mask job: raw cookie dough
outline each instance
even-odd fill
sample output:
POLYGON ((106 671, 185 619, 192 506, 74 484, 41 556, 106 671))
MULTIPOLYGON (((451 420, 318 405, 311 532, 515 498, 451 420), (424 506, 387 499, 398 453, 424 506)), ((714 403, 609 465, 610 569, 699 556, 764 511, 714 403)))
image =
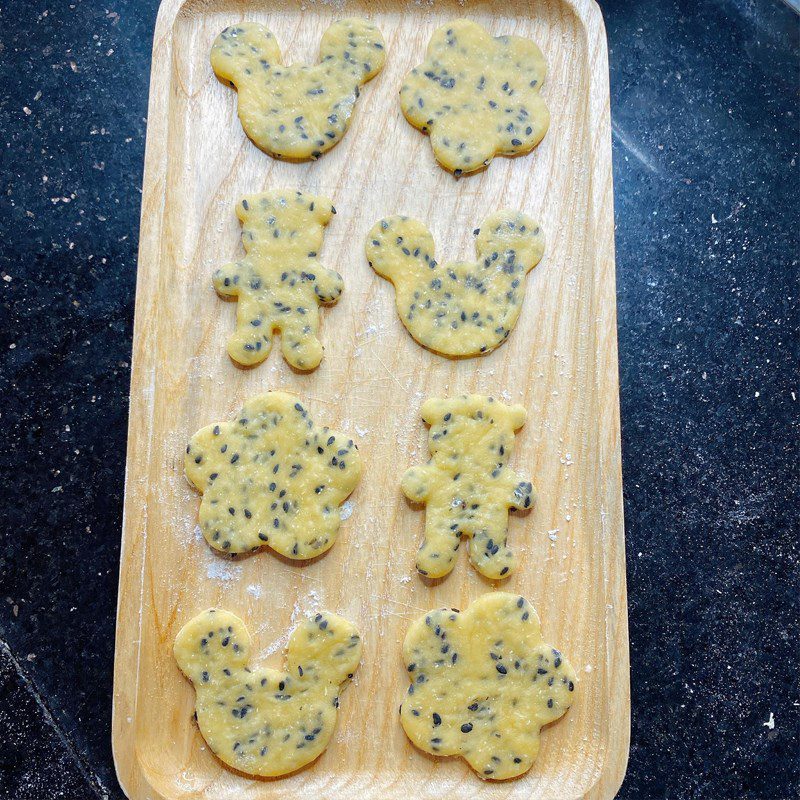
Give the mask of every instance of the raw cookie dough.
POLYGON ((231 554, 254 551, 265 544, 290 559, 307 559, 320 555, 333 545, 341 520, 339 507, 356 486, 361 472, 361 459, 354 441, 345 435, 314 424, 308 412, 294 396, 281 392, 271 392, 249 399, 235 421, 208 425, 193 436, 186 450, 185 469, 189 481, 203 494, 199 515, 200 528, 207 542, 215 549, 231 554))
POLYGON ((260 148, 273 156, 296 160, 315 159, 334 146, 346 133, 360 87, 380 72, 385 60, 385 47, 381 32, 372 24, 357 17, 334 22, 323 35, 320 46, 320 64, 282 66, 280 49, 273 34, 262 24, 245 22, 226 28, 215 40, 211 53, 211 65, 217 76, 237 89, 239 118, 246 134, 260 148))
POLYGON ((561 717, 571 705, 577 676, 568 661, 556 650, 543 642, 538 617, 532 606, 520 595, 500 592, 482 595, 462 613, 452 608, 433 611, 411 624, 402 649, 411 685, 399 711, 402 725, 410 740, 423 751, 440 756, 461 755, 483 779, 499 780, 517 777, 529 770, 539 751, 541 727, 561 717))
POLYGON ((441 266, 434 258, 434 239, 423 223, 403 216, 393 216, 379 221, 368 234, 365 248, 368 261, 376 272, 393 283, 398 312, 403 323, 415 340, 427 348, 448 356, 474 356, 491 351, 506 340, 519 316, 524 295, 526 275, 540 260, 544 251, 544 236, 537 222, 520 212, 502 210, 488 217, 476 232, 477 262, 450 262, 441 266))
POLYGON ((201 733, 213 752, 225 763, 245 773, 262 776, 285 775, 311 762, 325 750, 335 727, 341 685, 356 671, 361 655, 361 640, 354 626, 335 614, 324 612, 302 622, 293 631, 287 644, 287 672, 264 667, 249 667, 251 639, 242 620, 226 610, 210 609, 196 616, 183 627, 175 641, 174 654, 181 670, 193 684, 196 692, 196 716, 201 733))
POLYGON ((438 162, 457 176, 483 169, 497 154, 509 156, 530 152, 541 140, 549 127, 549 112, 539 92, 546 74, 546 63, 540 49, 530 40, 515 36, 493 37, 481 26, 464 18, 436 30, 429 43, 425 61, 408 73, 400 92, 401 108, 407 120, 415 127, 429 134, 434 154, 438 162))
POLYGON ((342 291, 343 283, 340 274, 321 265, 316 258, 323 242, 324 229, 335 210, 328 198, 289 191, 277 190, 247 196, 237 205, 236 212, 243 226, 242 241, 246 254, 244 258, 227 264, 214 272, 213 281, 216 292, 225 299, 238 300, 236 330, 229 338, 227 348, 230 357, 241 365, 252 366, 263 362, 271 351, 273 334, 280 332, 281 347, 285 360, 296 369, 307 370, 317 368, 324 351, 319 340, 319 305, 336 302, 342 291))
POLYGON ((409 468, 402 478, 401 489, 410 500, 427 505, 424 538, 417 555, 417 569, 421 574, 434 578, 445 576, 452 570, 462 535, 470 537, 469 556, 476 569, 489 579, 501 579, 510 575, 516 564, 516 558, 507 546, 508 511, 518 509, 528 509, 533 502, 534 490, 531 483, 523 479, 508 466, 514 443, 514 431, 523 425, 527 413, 521 405, 508 406, 483 395, 470 395, 449 399, 430 399, 422 406, 422 418, 430 425, 429 442, 431 457, 427 465, 409 468))

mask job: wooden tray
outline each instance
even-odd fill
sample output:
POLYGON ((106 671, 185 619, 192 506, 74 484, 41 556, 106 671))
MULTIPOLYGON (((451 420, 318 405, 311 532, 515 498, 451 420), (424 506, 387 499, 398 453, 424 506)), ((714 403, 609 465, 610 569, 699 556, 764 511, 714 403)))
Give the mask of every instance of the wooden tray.
POLYGON ((412 1, 163 0, 155 32, 142 210, 115 669, 113 746, 119 780, 130 798, 442 798, 611 798, 625 775, 629 737, 628 651, 619 430, 608 71, 604 29, 599 9, 592 0, 412 1), (531 772, 516 781, 484 784, 461 759, 434 759, 414 749, 402 731, 396 711, 408 684, 399 649, 410 620, 431 607, 466 605, 481 594, 499 587, 524 594, 541 614, 545 638, 568 654, 580 677, 576 701, 566 716, 543 732, 541 753, 531 772), (271 388, 297 392, 317 420, 352 433, 361 450, 366 470, 332 551, 305 566, 263 552, 235 561, 218 558, 195 532, 199 498, 183 478, 183 450, 190 435, 208 422, 232 418, 246 398, 271 388), (186 619, 215 604, 245 618, 264 660, 278 665, 289 630, 302 612, 324 607, 355 621, 366 644, 361 668, 343 696, 338 728, 327 751, 312 765, 282 780, 255 780, 228 770, 209 752, 192 720, 194 692, 173 661, 172 641, 186 619), (533 477, 540 497, 531 514, 510 519, 510 544, 520 557, 519 572, 499 585, 481 579, 462 550, 451 577, 425 584, 413 567, 425 515, 405 501, 398 487, 403 469, 427 459, 427 431, 419 416, 424 397, 483 391, 526 406, 530 417, 518 436, 513 467, 533 477), (505 206, 520 208, 541 221, 548 240, 544 260, 529 276, 522 314, 507 343, 485 358, 453 361, 428 352, 412 341, 396 314, 392 286, 371 272, 363 254, 363 236, 381 215, 404 212, 427 222, 435 234, 439 260, 473 257, 473 231, 490 212, 505 206), (419 62, 436 26, 466 15, 495 32, 531 36, 543 50, 550 68, 543 92, 552 114, 551 130, 533 154, 515 159, 497 158, 485 173, 458 181, 435 165, 428 140, 403 119, 396 96, 404 73, 419 62), (264 366, 239 370, 224 352, 235 309, 214 295, 212 269, 241 253, 234 204, 244 193, 285 186, 328 195, 340 211, 328 227, 320 261, 342 272, 346 288, 337 306, 323 313, 324 360, 309 376, 291 371, 276 346, 264 366), (315 60, 321 34, 332 20, 354 14, 372 17, 387 39, 388 65, 363 91, 350 130, 340 145, 314 164, 289 164, 272 160, 246 139, 236 118, 236 94, 216 80, 209 65, 210 44, 222 27, 245 18, 268 22, 289 61, 315 60))

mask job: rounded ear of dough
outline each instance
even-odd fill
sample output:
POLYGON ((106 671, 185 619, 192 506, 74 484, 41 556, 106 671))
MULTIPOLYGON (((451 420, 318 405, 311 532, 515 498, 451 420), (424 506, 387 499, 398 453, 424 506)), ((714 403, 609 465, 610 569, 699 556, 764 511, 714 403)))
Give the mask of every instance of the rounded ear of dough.
POLYGON ((281 52, 274 35, 262 24, 250 22, 228 27, 219 34, 212 45, 211 56, 212 69, 219 78, 237 84, 244 80, 250 75, 257 74, 262 71, 264 62, 270 65, 279 65, 281 61, 281 52))
POLYGON ((461 755, 483 779, 499 780, 517 777, 529 770, 539 751, 540 727, 561 717, 572 704, 576 683, 575 671, 561 653, 543 642, 536 612, 522 596, 496 591, 478 598, 463 613, 451 608, 431 611, 411 624, 403 645, 403 656, 411 683, 400 710, 401 723, 410 740, 421 749, 434 755, 461 755))
POLYGON ((337 685, 352 677, 360 661, 362 650, 362 643, 355 626, 337 615, 328 612, 315 615, 313 619, 304 620, 291 635, 287 652, 287 662, 290 674, 303 674, 337 685))
POLYGON ((385 43, 381 33, 375 25, 363 19, 357 18, 348 18, 333 23, 326 31, 322 38, 320 46, 320 61, 332 60, 346 70, 351 71, 361 86, 380 72, 385 63, 385 43))
POLYGON ((423 223, 405 216, 395 215, 381 220, 372 227, 365 240, 365 251, 368 262, 375 272, 394 283, 396 288, 401 290, 407 282, 417 283, 423 281, 433 258, 435 246, 431 233, 423 223))
POLYGON ((174 651, 178 666, 194 685, 197 722, 204 739, 218 758, 239 771, 258 776, 277 776, 292 772, 316 759, 326 748, 335 727, 341 684, 357 669, 361 650, 360 638, 353 625, 334 614, 326 611, 303 623, 291 634, 287 672, 249 665, 250 638, 242 621, 228 611, 211 608, 189 621, 176 636, 174 651))
POLYGON ((486 218, 483 222, 476 240, 476 249, 480 258, 489 254, 513 251, 516 259, 527 273, 541 261, 545 247, 545 237, 538 223, 526 215, 510 209, 503 209, 486 218))
POLYGON ((174 655, 182 672, 194 683, 202 682, 204 673, 215 666, 223 664, 242 668, 248 661, 251 642, 249 634, 242 620, 230 612, 218 609, 209 609, 190 620, 180 631, 174 643, 174 655))

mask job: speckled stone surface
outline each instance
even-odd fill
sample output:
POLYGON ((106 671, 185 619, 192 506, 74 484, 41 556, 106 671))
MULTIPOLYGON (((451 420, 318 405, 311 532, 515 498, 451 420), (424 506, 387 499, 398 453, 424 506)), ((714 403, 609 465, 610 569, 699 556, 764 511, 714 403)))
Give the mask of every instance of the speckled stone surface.
MULTIPOLYGON (((779 800, 797 796, 799 774, 797 442, 798 242, 797 116, 798 21, 780 0, 609 0, 603 3, 611 52, 620 349, 633 712, 631 757, 621 798, 779 800)), ((0 756, 0 798, 120 798, 110 751, 111 690, 133 300, 149 63, 156 0, 7 0, 0 8, 2 191, 0 222, 0 415, 6 435, 0 458, 3 505, 0 565, 0 740, 14 745, 0 756)))

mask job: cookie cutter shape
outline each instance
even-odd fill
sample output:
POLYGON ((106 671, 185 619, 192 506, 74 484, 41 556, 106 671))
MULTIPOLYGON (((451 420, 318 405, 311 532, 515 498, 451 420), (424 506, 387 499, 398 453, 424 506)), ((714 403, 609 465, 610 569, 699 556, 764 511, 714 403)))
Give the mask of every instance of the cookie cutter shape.
POLYGON ((519 316, 524 298, 526 274, 541 261, 544 250, 544 235, 538 223, 526 215, 515 211, 503 210, 489 216, 475 232, 477 262, 436 262, 433 236, 424 224, 404 216, 394 216, 379 220, 367 235, 365 249, 368 262, 378 274, 392 282, 395 288, 395 301, 401 320, 414 339, 425 347, 444 355, 456 357, 475 356, 490 352, 507 339, 519 316))
POLYGON ((316 759, 327 747, 335 726, 342 684, 352 677, 360 661, 362 646, 359 634, 351 623, 330 612, 323 612, 300 623, 291 634, 287 648, 286 671, 250 666, 251 640, 244 622, 229 611, 210 609, 191 619, 181 630, 175 640, 174 655, 181 670, 194 685, 197 722, 203 737, 217 757, 233 768, 252 775, 277 776, 292 772, 316 759))
POLYGON ((381 32, 371 23, 361 18, 348 18, 333 23, 322 37, 318 63, 314 65, 282 65, 280 49, 274 36, 263 24, 244 22, 225 28, 216 39, 211 49, 211 64, 216 75, 236 88, 238 93, 238 115, 245 133, 258 147, 273 156, 293 160, 316 159, 339 142, 348 129, 360 87, 381 71, 385 61, 385 45, 381 32))
POLYGON ((423 575, 433 578, 443 577, 452 571, 462 535, 469 537, 469 557, 476 569, 489 579, 507 578, 516 566, 516 558, 507 546, 508 510, 531 508, 535 492, 531 483, 523 479, 508 466, 514 445, 514 432, 524 424, 526 413, 521 405, 508 406, 489 397, 478 394, 447 399, 429 399, 422 406, 422 418, 430 426, 429 437, 430 460, 424 465, 411 467, 402 478, 401 489, 412 502, 427 504, 424 538, 417 555, 417 569, 423 575))
POLYGON ((199 515, 199 526, 208 545, 227 554, 246 553, 267 545, 289 559, 310 559, 323 553, 333 545, 341 522, 340 506, 357 485, 361 472, 361 459, 356 445, 347 435, 316 425, 303 405, 292 395, 281 392, 271 392, 248 399, 236 420, 208 425, 192 436, 185 455, 185 469, 188 480, 202 493, 199 515))
POLYGON ((543 642, 539 619, 533 607, 520 595, 498 592, 482 595, 463 612, 453 609, 434 610, 415 621, 408 630, 403 647, 403 656, 411 683, 400 709, 401 724, 410 740, 421 750, 437 756, 461 756, 484 780, 501 780, 520 776, 530 769, 539 752, 541 727, 560 718, 572 704, 576 683, 575 671, 560 652, 543 642))
POLYGON ((458 176, 484 169, 496 155, 512 156, 530 152, 543 138, 549 126, 549 111, 539 93, 546 74, 546 62, 538 46, 530 40, 516 36, 492 36, 478 23, 460 19, 436 29, 429 43, 425 60, 407 75, 400 92, 400 103, 404 115, 411 125, 428 134, 435 157, 441 166, 458 176))
POLYGON ((246 196, 235 208, 242 225, 242 241, 246 254, 244 258, 227 264, 214 272, 213 283, 218 294, 225 299, 238 301, 235 332, 228 339, 227 350, 232 359, 242 366, 254 366, 264 361, 270 353, 274 333, 280 333, 282 354, 290 365, 299 370, 311 370, 318 366, 324 353, 319 337, 320 305, 335 303, 343 289, 342 276, 318 263, 318 251, 322 248, 324 229, 335 210, 328 198, 291 191, 278 190, 246 196))

